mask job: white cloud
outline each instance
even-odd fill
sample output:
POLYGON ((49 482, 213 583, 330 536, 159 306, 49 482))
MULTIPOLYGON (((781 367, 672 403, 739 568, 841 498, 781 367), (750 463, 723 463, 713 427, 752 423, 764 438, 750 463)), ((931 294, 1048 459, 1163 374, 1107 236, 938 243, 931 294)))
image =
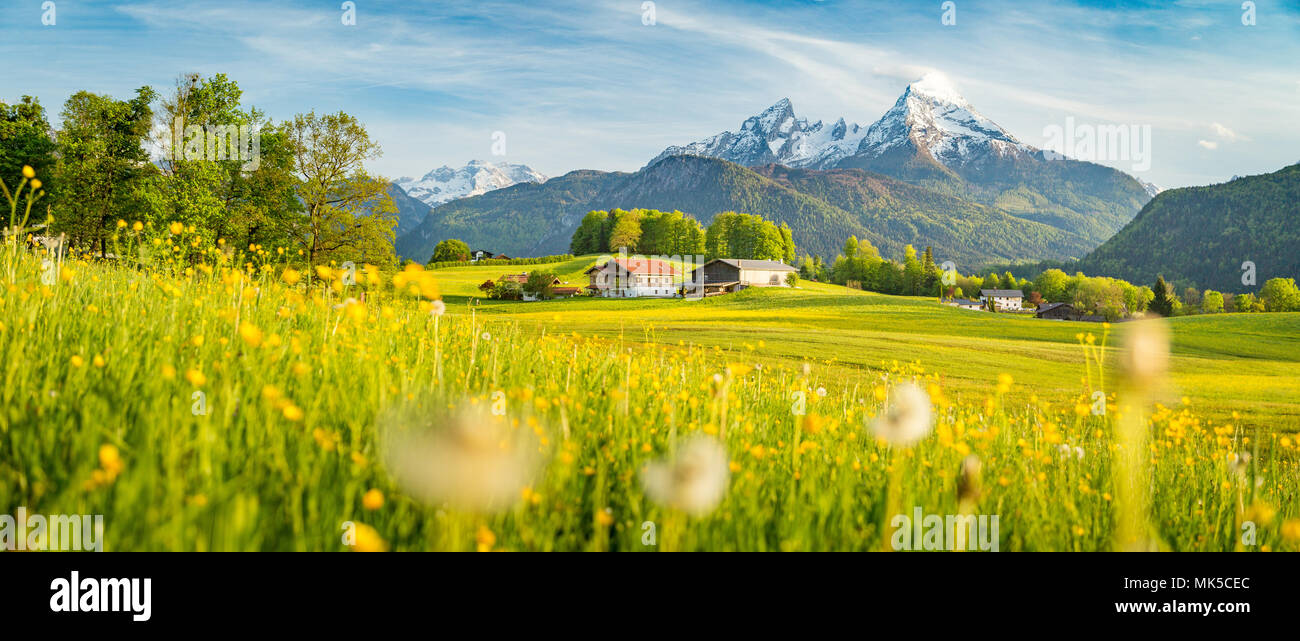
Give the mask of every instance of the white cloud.
POLYGON ((1204 140, 1198 140, 1197 144, 1202 147, 1209 150, 1214 150, 1218 148, 1218 143, 1216 142, 1204 140))
POLYGON ((1237 133, 1225 126, 1217 122, 1211 123, 1210 127, 1219 138, 1226 141, 1231 142, 1237 141, 1242 138, 1237 133))

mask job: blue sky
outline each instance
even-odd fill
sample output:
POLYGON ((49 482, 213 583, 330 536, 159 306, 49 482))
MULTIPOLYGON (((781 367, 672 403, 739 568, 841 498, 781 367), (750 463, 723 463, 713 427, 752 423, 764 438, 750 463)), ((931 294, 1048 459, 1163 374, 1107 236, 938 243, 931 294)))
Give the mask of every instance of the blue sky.
MULTIPOLYGON (((1066 123, 1149 125, 1153 131, 1151 169, 1135 175, 1164 187, 1204 184, 1300 162, 1300 4, 1293 0, 1255 0, 1255 26, 1244 26, 1242 1, 1168 0, 1145 2, 955 0, 956 25, 943 26, 941 0, 842 1, 655 0, 653 25, 643 24, 643 0, 573 0, 568 2, 406 1, 355 0, 356 25, 342 25, 342 0, 264 2, 168 0, 133 2, 54 0, 56 25, 42 26, 42 0, 2 0, 0 4, 0 51, 7 62, 0 100, 36 94, 56 120, 64 99, 81 89, 124 97, 143 84, 165 91, 181 72, 226 73, 239 83, 250 102, 280 120, 302 111, 346 111, 360 117, 385 151, 372 168, 391 177, 418 175, 443 164, 458 166, 472 159, 521 161, 551 176, 580 168, 634 171, 664 148, 737 128, 743 119, 788 96, 801 117, 871 124, 890 107, 909 82, 931 69, 944 72, 975 107, 1027 143, 1042 147, 1048 126, 1066 123), (492 157, 492 133, 506 133, 506 156, 492 157)), ((1129 162, 1106 162, 1129 171, 1129 162)))

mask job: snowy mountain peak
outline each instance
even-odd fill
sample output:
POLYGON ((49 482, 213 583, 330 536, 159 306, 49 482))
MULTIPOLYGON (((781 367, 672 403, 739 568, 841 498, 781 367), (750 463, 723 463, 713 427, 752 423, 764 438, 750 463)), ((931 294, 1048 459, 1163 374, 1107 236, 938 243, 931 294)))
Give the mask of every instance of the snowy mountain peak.
POLYGON ((435 206, 456 199, 479 195, 494 190, 525 182, 545 183, 547 177, 525 165, 502 162, 496 163, 479 160, 472 160, 463 167, 455 168, 445 165, 429 172, 418 180, 407 177, 398 178, 393 182, 411 196, 430 206, 435 206))
POLYGON ((681 155, 696 155, 720 158, 746 166, 776 163, 794 167, 829 166, 854 152, 866 131, 856 124, 846 124, 842 118, 829 128, 819 121, 810 124, 808 119, 797 117, 790 99, 783 98, 758 114, 746 119, 736 133, 728 131, 684 146, 672 146, 654 158, 649 166, 666 157, 681 155))
POLYGON ((965 99, 960 94, 947 76, 939 72, 932 71, 927 73, 920 79, 909 85, 904 95, 914 95, 927 98, 937 102, 945 102, 965 106, 969 106, 965 99))
POLYGON ((796 121, 791 101, 787 98, 783 98, 760 114, 746 120, 742 125, 742 131, 754 130, 770 135, 780 132, 789 132, 793 127, 796 121))
POLYGON ((927 153, 937 161, 947 166, 961 165, 980 159, 991 153, 1000 156, 1010 156, 1033 153, 1034 149, 1022 143, 1011 134, 972 107, 944 74, 932 72, 909 85, 890 110, 870 128, 857 152, 859 156, 878 157, 893 149, 910 145, 927 153))
POLYGON ((686 145, 668 147, 649 164, 673 155, 699 155, 720 158, 747 166, 777 163, 792 167, 823 169, 839 166, 848 159, 870 160, 896 149, 909 153, 911 148, 928 154, 945 166, 956 166, 978 161, 989 156, 1013 157, 1037 152, 970 106, 947 76, 939 72, 930 72, 908 86, 894 104, 879 121, 867 128, 838 119, 829 126, 797 117, 790 99, 784 98, 743 122, 738 132, 724 132, 711 138, 686 145))

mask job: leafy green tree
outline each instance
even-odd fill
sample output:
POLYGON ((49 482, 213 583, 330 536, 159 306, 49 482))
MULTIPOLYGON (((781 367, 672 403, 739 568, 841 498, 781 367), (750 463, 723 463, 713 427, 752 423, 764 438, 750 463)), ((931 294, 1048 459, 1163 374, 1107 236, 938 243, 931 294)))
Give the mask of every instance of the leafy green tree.
POLYGON ((429 262, 441 262, 468 261, 471 256, 471 249, 466 243, 458 239, 444 239, 435 246, 435 250, 429 262))
POLYGON ((904 293, 907 295, 917 295, 921 294, 922 280, 923 275, 922 264, 917 255, 915 248, 910 244, 905 246, 904 251, 905 252, 903 265, 905 278, 905 289, 904 293))
POLYGON ((1206 313, 1219 313, 1223 311, 1224 307, 1224 298, 1221 292, 1207 289, 1203 293, 1201 305, 1202 311, 1206 313))
POLYGON ((84 91, 76 93, 67 100, 62 111, 62 128, 58 137, 60 162, 58 171, 62 203, 66 203, 56 218, 55 231, 67 232, 73 243, 97 248, 102 253, 107 253, 107 240, 118 219, 138 218, 144 207, 140 190, 145 179, 157 171, 150 163, 143 144, 149 133, 153 113, 150 105, 157 94, 149 87, 140 87, 132 99, 124 101, 84 91))
POLYGON ((1294 278, 1272 278, 1266 282, 1260 292, 1259 298, 1263 303, 1265 311, 1274 312, 1289 312, 1300 311, 1300 291, 1294 278))
POLYGON ((553 272, 544 270, 531 271, 521 288, 523 292, 541 299, 549 298, 553 295, 554 283, 556 277, 553 272))
POLYGON ((642 233, 641 224, 641 214, 639 210, 627 211, 616 210, 611 212, 613 221, 610 230, 608 244, 610 251, 616 251, 625 248, 630 252, 637 252, 642 233))
POLYGON ((1263 305, 1253 294, 1247 293, 1238 294, 1233 297, 1233 302, 1234 310, 1238 313, 1250 313, 1263 311, 1263 305))
POLYGON ((604 229, 608 218, 608 212, 592 210, 586 214, 572 237, 570 248, 570 253, 577 255, 585 255, 610 251, 605 243, 604 229))
POLYGON ((354 117, 342 112, 318 116, 311 112, 297 115, 287 126, 288 142, 294 153, 293 169, 298 182, 297 189, 305 211, 296 238, 311 264, 348 261, 373 263, 382 267, 397 263, 393 249, 396 207, 388 193, 389 181, 366 172, 364 162, 381 156, 380 146, 370 138, 362 124, 354 117))
POLYGON ((793 251, 787 246, 780 230, 775 224, 753 215, 734 212, 724 212, 716 215, 706 231, 705 238, 705 254, 707 258, 765 259, 783 261, 788 253, 793 251))
POLYGON ((782 262, 793 266, 796 257, 796 249, 791 229, 784 221, 779 227, 782 245, 782 262))
POLYGON ((293 154, 285 127, 272 125, 256 108, 241 109, 242 91, 235 82, 221 73, 206 79, 195 73, 180 75, 172 92, 162 99, 157 115, 155 147, 163 153, 157 164, 161 171, 150 180, 145 194, 154 223, 180 222, 196 226, 204 236, 241 246, 256 244, 278 247, 290 247, 303 209, 297 197, 293 154))
POLYGON ((48 197, 53 197, 58 180, 53 175, 56 168, 57 147, 51 136, 52 131, 44 109, 36 98, 24 95, 19 103, 9 105, 0 100, 0 180, 12 182, 18 178, 24 166, 32 166, 42 181, 48 197))

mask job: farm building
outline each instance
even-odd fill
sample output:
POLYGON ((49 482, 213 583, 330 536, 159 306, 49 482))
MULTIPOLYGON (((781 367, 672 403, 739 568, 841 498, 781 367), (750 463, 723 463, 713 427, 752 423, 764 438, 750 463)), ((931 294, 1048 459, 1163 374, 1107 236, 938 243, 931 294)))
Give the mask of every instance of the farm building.
POLYGON ((476 262, 483 259, 490 259, 494 258, 494 254, 492 252, 485 250, 475 250, 471 252, 471 261, 476 262))
POLYGON ((616 258, 592 267, 585 272, 591 281, 588 286, 597 296, 608 297, 672 297, 677 295, 676 277, 680 276, 680 272, 670 263, 656 259, 624 258, 616 258))
POLYGON ((1039 306, 1035 314, 1036 318, 1063 320, 1074 320, 1078 318, 1078 314, 1073 306, 1067 303, 1050 303, 1039 306))
POLYGON ((987 305, 991 300, 996 311, 1022 311, 1023 293, 1019 290, 982 289, 980 301, 987 305))
MULTIPOLYGON (((734 259, 720 258, 709 261, 697 270, 703 275, 703 287, 706 295, 736 291, 745 287, 760 287, 787 286, 787 276, 798 270, 777 260, 734 259)), ((695 281, 699 284, 698 274, 695 281)))
POLYGON ((953 299, 945 303, 945 304, 965 309, 978 311, 986 309, 981 301, 961 298, 963 299, 953 299))
MULTIPOLYGON (((530 273, 526 272, 525 273, 504 275, 498 278, 496 282, 514 282, 521 285, 527 282, 529 274, 530 273)), ((559 285, 563 283, 559 278, 555 277, 552 282, 553 285, 559 285)))

